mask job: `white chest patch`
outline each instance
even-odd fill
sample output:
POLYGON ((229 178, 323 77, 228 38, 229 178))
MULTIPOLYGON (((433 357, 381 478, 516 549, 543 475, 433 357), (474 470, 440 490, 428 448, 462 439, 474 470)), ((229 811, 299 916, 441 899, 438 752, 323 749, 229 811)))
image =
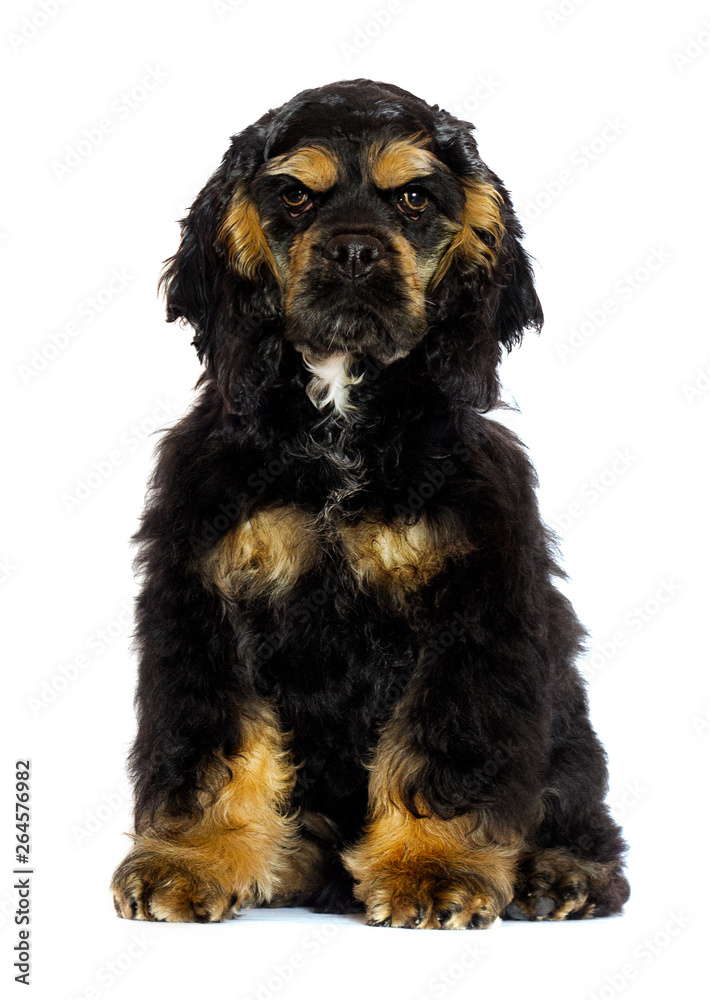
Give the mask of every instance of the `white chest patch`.
POLYGON ((323 409, 331 404, 337 413, 344 415, 354 408, 349 400, 349 388, 360 382, 362 375, 355 378, 350 375, 349 368, 353 358, 349 353, 331 355, 323 359, 314 359, 304 355, 303 359, 306 367, 314 376, 306 390, 308 396, 317 408, 323 409))

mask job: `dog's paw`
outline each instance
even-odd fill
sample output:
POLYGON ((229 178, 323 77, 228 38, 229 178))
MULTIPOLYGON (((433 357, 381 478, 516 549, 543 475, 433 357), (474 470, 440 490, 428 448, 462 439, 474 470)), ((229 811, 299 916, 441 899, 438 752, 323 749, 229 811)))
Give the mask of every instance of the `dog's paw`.
POLYGON ((226 872, 220 872, 187 852, 182 855, 168 848, 163 852, 138 848, 130 853, 115 872, 111 887, 117 914, 123 918, 154 921, 185 922, 218 922, 234 917, 239 909, 252 903, 252 894, 247 887, 237 887, 226 872))
POLYGON ((439 870, 434 868, 424 872, 416 866, 409 870, 384 870, 372 880, 365 899, 368 924, 374 926, 427 929, 445 929, 486 928, 491 926, 499 916, 500 905, 475 874, 449 876, 443 867, 439 870))
POLYGON ((517 843, 497 841, 479 824, 478 817, 465 815, 447 821, 430 815, 416 817, 403 808, 392 808, 372 822, 359 842, 342 853, 343 863, 354 879, 354 896, 365 904, 370 925, 427 929, 487 928, 494 924, 512 897, 515 863, 519 849, 517 843))
POLYGON ((547 920, 584 919, 619 911, 628 896, 628 884, 616 865, 603 864, 580 859, 561 849, 549 849, 530 854, 521 859, 513 899, 506 909, 506 916, 511 919, 536 921, 547 920))

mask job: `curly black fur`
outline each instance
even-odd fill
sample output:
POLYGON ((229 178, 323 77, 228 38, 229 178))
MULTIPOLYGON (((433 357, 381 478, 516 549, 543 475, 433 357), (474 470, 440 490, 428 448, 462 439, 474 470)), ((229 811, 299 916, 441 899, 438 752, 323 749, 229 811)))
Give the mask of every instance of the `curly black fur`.
MULTIPOLYGON (((393 86, 358 79, 304 92, 234 137, 230 148, 183 221, 181 245, 164 272, 168 319, 191 323, 204 367, 200 396, 192 411, 164 436, 138 539, 144 582, 137 609, 139 731, 130 760, 136 788, 136 826, 143 829, 159 809, 175 816, 199 814, 198 793, 213 786, 219 762, 239 752, 242 714, 263 698, 275 707, 299 767, 292 805, 329 817, 344 844, 355 841, 367 810, 367 763, 386 719, 396 719, 404 801, 415 814, 422 809, 444 818, 477 811, 521 831, 531 848, 564 848, 589 861, 619 862, 625 845, 605 806, 606 756, 589 722, 586 694, 575 664, 585 631, 552 580, 560 575, 551 538, 538 515, 535 472, 516 436, 484 415, 499 403, 498 363, 528 328, 541 328, 542 313, 508 192, 481 160, 469 125, 393 86), (347 412, 315 406, 307 392, 312 376, 302 362, 303 344, 289 337, 281 289, 274 273, 261 265, 255 278, 239 272, 230 261, 219 230, 238 184, 255 200, 271 248, 283 251, 316 217, 291 219, 274 207, 285 178, 264 176, 264 164, 307 141, 333 149, 347 163, 368 143, 417 134, 429 136, 429 147, 445 167, 434 195, 438 215, 456 219, 464 198, 458 179, 480 180, 498 191, 503 232, 490 267, 458 257, 426 298, 425 335, 393 347, 338 344, 353 355, 347 412), (226 603, 205 585, 196 567, 221 537, 253 513, 276 501, 297 505, 323 524, 372 517, 385 524, 453 511, 474 546, 404 603, 353 578, 335 536, 323 533, 323 558, 278 600, 252 598, 226 603)), ((368 191, 356 224, 387 242, 394 228, 426 253, 442 233, 400 218, 392 201, 368 191)), ((336 909, 351 890, 342 870, 334 864, 331 885, 322 891, 320 908, 336 909)), ((316 209, 341 232, 349 206, 314 195, 316 209)), ((618 912, 628 892, 620 875, 596 912, 618 912)), ((314 322, 309 348, 317 355, 327 333, 314 322)), ((379 328, 376 315, 367 335, 376 346, 379 328)), ((387 317, 387 301, 367 308, 387 317)), ((326 306, 337 313, 337 295, 326 306)))

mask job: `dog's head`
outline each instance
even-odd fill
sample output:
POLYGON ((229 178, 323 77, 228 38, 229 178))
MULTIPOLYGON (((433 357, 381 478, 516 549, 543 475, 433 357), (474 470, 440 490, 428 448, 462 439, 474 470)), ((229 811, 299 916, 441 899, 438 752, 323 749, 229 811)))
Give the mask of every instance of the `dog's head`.
POLYGON ((468 124, 394 86, 355 79, 304 92, 237 135, 219 167, 198 196, 182 226, 182 243, 164 273, 169 321, 182 317, 196 328, 196 348, 230 395, 247 393, 244 377, 254 390, 272 377, 286 341, 312 362, 346 354, 389 365, 422 344, 432 372, 437 379, 464 380, 477 405, 487 409, 497 398, 496 370, 502 347, 511 348, 528 326, 541 327, 542 315, 517 221, 506 189, 480 158, 468 124))

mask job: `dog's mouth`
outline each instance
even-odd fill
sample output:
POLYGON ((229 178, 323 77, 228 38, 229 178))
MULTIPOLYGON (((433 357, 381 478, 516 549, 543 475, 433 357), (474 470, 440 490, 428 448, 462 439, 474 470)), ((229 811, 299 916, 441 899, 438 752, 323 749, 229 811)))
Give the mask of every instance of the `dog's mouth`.
POLYGON ((297 351, 321 364, 345 356, 358 360, 365 358, 371 358, 382 364, 387 365, 406 356, 417 341, 405 345, 390 335, 379 330, 371 336, 355 335, 338 335, 337 331, 329 336, 318 337, 308 336, 298 333, 287 337, 293 344, 297 351))
POLYGON ((285 336, 302 353, 321 359, 344 354, 358 357, 370 357, 383 364, 388 364, 407 355, 425 334, 427 326, 422 312, 415 312, 408 301, 390 295, 390 302, 382 303, 373 292, 342 290, 320 295, 313 293, 299 296, 285 315, 285 336))

